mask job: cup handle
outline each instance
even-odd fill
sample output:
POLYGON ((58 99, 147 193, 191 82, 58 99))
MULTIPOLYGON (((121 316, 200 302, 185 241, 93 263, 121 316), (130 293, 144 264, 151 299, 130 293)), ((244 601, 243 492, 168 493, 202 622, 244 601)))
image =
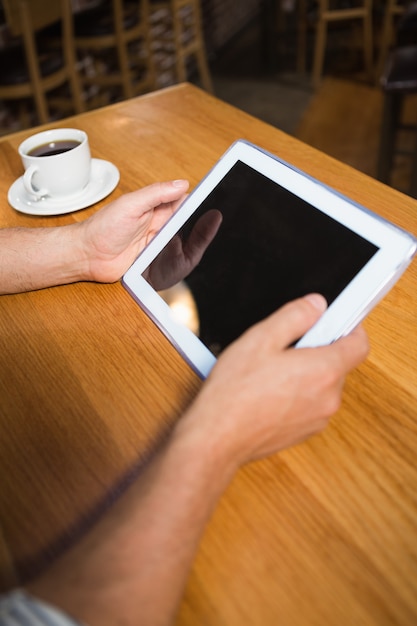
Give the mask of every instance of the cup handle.
POLYGON ((33 175, 39 170, 35 165, 30 165, 25 172, 23 178, 23 183, 26 191, 37 200, 41 199, 42 197, 47 195, 48 191, 45 189, 34 189, 32 182, 33 175))

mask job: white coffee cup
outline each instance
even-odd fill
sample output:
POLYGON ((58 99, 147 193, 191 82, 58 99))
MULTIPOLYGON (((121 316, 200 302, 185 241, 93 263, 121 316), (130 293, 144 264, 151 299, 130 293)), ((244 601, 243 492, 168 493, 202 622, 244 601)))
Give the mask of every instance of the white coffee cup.
POLYGON ((66 128, 58 128, 41 132, 31 136, 21 143, 18 150, 25 170, 23 181, 26 192, 35 200, 40 200, 45 197, 56 199, 62 199, 80 194, 89 182, 91 169, 91 157, 87 133, 81 130, 66 128))

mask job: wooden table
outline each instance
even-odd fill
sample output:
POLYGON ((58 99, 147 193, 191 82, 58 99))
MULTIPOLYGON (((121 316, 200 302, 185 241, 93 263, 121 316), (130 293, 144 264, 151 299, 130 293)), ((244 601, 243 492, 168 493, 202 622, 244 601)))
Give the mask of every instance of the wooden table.
MULTIPOLYGON (((222 499, 206 531, 192 571, 178 620, 178 625, 243 626, 360 626, 416 625, 417 619, 417 265, 415 261, 390 293, 365 322, 373 349, 367 361, 348 378, 342 407, 327 430, 306 443, 241 470, 222 499)), ((17 576, 27 577, 78 536, 140 468, 168 426, 174 422, 202 384, 119 283, 103 285, 85 283, 0 298, 0 458, 1 568, 4 588, 17 576)), ((121 169, 121 182, 110 198, 155 181, 187 176, 194 186, 235 139, 243 137, 276 154, 407 229, 417 233, 417 202, 383 185, 189 85, 182 85, 60 122, 88 131, 93 157, 109 159, 121 169)), ((15 149, 27 132, 5 137, 0 144, 1 195, 0 226, 33 226, 65 224, 83 219, 105 203, 64 217, 38 218, 16 213, 5 200, 8 187, 23 172, 15 149)))

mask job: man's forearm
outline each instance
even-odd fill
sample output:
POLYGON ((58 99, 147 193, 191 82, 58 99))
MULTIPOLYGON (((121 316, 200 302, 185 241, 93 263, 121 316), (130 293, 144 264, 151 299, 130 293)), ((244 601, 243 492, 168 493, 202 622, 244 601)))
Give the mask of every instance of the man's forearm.
POLYGON ((181 428, 175 431, 170 441, 144 473, 115 506, 111 513, 72 551, 29 588, 31 592, 65 610, 74 617, 93 626, 112 626, 117 623, 135 626, 166 626, 173 621, 197 547, 206 523, 219 497, 233 475, 235 469, 221 452, 221 447, 212 445, 191 429, 181 428))
POLYGON ((57 228, 13 228, 0 230, 0 294, 7 294, 23 292, 61 284, 66 284, 80 280, 85 279, 87 266, 80 247, 77 232, 79 225, 76 224, 57 228))
POLYGON ((248 331, 222 354, 192 406, 178 424, 164 447, 99 524, 72 550, 29 587, 29 591, 91 626, 111 626, 122 623, 126 626, 167 626, 172 623, 198 543, 213 509, 238 467, 251 461, 262 458, 302 441, 323 429, 340 404, 342 383, 348 372, 365 358, 369 349, 366 335, 360 327, 334 344, 314 349, 296 350, 287 347, 317 321, 326 304, 321 296, 313 294, 285 305, 282 309, 248 331))

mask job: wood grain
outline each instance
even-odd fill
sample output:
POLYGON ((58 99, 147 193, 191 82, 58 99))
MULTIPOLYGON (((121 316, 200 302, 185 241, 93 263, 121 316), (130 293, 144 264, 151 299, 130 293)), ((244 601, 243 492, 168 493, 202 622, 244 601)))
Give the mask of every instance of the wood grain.
MULTIPOLYGON (((206 531, 192 571, 177 621, 178 625, 341 626, 409 626, 417 624, 417 351, 417 265, 415 261, 392 291, 365 321, 372 347, 369 359, 348 378, 342 406, 326 432, 299 446, 242 469, 224 495, 206 531)), ((53 556, 73 542, 133 478, 200 387, 201 382, 120 285, 79 284, 0 298, 0 504, 2 545, 0 553, 2 578, 11 585, 14 569, 22 580, 46 565, 53 556)), ((4 200, 0 209, 0 226, 62 224, 83 219, 111 199, 154 181, 188 177, 193 187, 236 138, 245 138, 274 153, 410 231, 417 233, 417 202, 190 85, 185 84, 66 120, 56 125, 82 127, 89 135, 93 156, 113 161, 122 172, 119 186, 108 199, 91 208, 62 217, 38 218, 18 214, 4 200)), ((23 172, 15 148, 28 133, 18 133, 0 141, 1 192, 5 199, 9 185, 23 172)))

